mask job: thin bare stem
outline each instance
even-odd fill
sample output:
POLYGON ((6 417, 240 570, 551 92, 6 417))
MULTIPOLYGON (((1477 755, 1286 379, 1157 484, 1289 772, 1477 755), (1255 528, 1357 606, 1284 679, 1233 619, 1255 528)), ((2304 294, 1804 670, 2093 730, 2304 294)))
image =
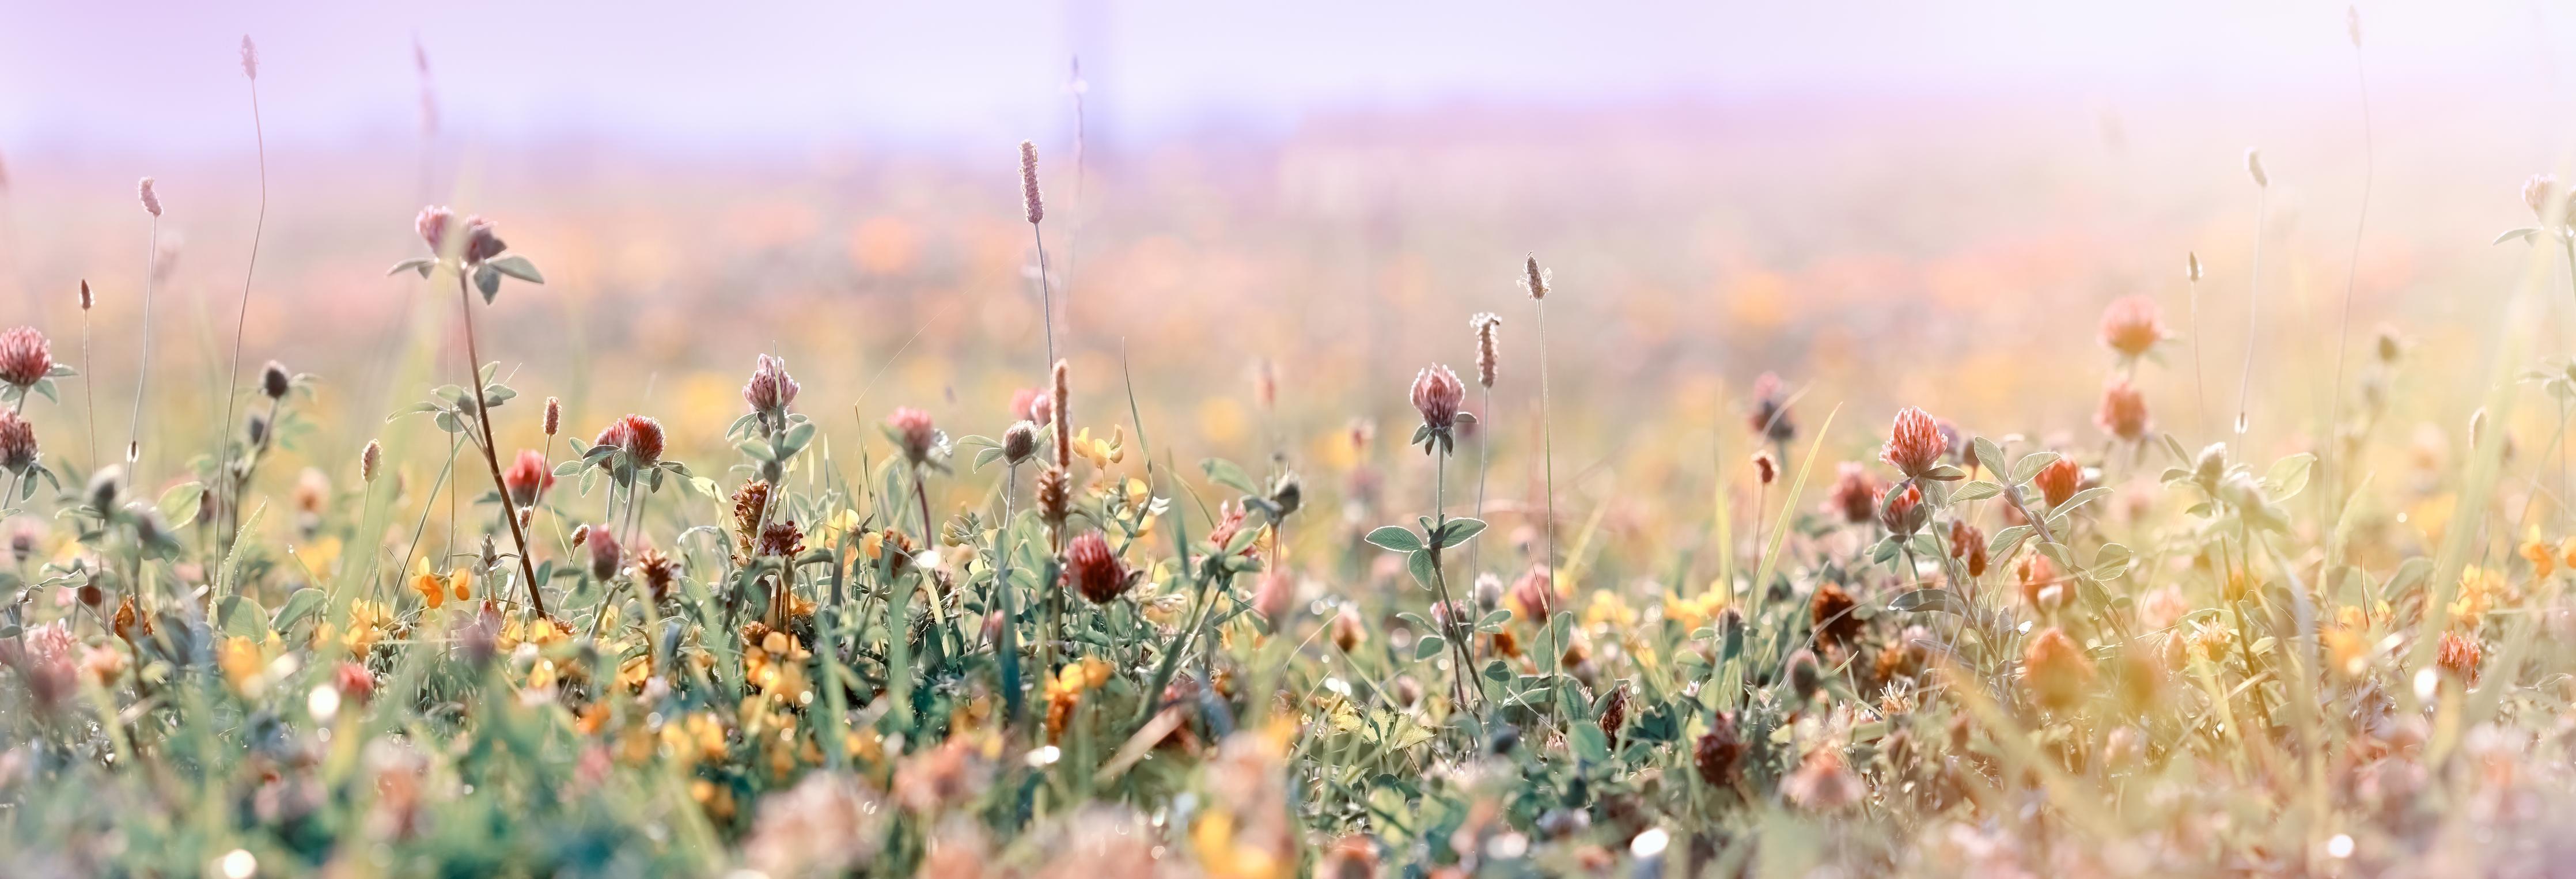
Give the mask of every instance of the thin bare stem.
POLYGON ((1546 537, 1548 570, 1552 584, 1557 574, 1557 548, 1555 528, 1557 521, 1553 506, 1552 435, 1552 422, 1549 412, 1549 367, 1544 298, 1538 298, 1537 303, 1537 330, 1540 359, 1540 418, 1542 429, 1543 455, 1543 474, 1545 499, 1543 531, 1546 537))
MULTIPOLYGON (((96 374, 93 370, 91 354, 91 333, 89 315, 89 308, 85 305, 82 310, 81 348, 83 389, 87 414, 88 465, 94 470, 103 465, 97 454, 96 445, 98 434, 95 395, 96 374)), ((84 291, 84 302, 88 295, 84 291)))
POLYGON ((1032 232, 1038 258, 1038 275, 1042 297, 1042 311, 1047 349, 1047 363, 1051 367, 1058 360, 1053 329, 1053 316, 1051 284, 1048 274, 1048 262, 1040 224, 1032 223, 1032 232))
MULTIPOLYGON (((153 215, 148 238, 141 335, 141 352, 129 432, 129 444, 126 454, 126 462, 129 469, 139 468, 139 452, 140 422, 150 370, 151 355, 154 343, 152 325, 154 276, 157 270, 157 238, 158 214, 153 215)), ((129 474, 130 479, 140 474, 129 474)), ((142 484, 138 478, 135 484, 142 484)))
MULTIPOLYGON (((1489 421, 1477 423, 1479 456, 1478 460, 1477 491, 1474 516, 1480 520, 1484 518, 1487 478, 1490 462, 1490 437, 1492 426, 1489 421)), ((1490 418, 1492 412, 1490 386, 1480 386, 1480 414, 1490 418)), ((1479 561, 1479 544, 1471 544, 1470 549, 1470 571, 1481 572, 1479 561)))
POLYGON ((2330 388, 2330 408, 2321 463, 2324 492, 2320 502, 2326 514, 2324 520, 2330 527, 2338 518, 2342 492, 2333 470, 2341 426, 2340 410, 2345 394, 2343 383, 2353 300, 2357 283, 2358 262, 2375 178, 2375 147, 2366 70, 2356 44, 2355 67, 2362 112, 2365 171, 2355 223, 2355 230, 2347 268, 2347 285, 2344 293, 2336 337, 2336 363, 2334 383, 2330 388))
POLYGON ((2234 425, 2235 445, 2241 450, 2249 425, 2250 389, 2251 373, 2258 341, 2257 337, 2259 312, 2262 247, 2268 208, 2268 186, 2258 187, 2258 208, 2252 262, 2252 281, 2249 288, 2247 329, 2245 341, 2245 354, 2240 374, 2240 391, 2239 408, 2234 425))
MULTIPOLYGON (((229 442, 247 311, 261 238, 264 232, 265 211, 268 203, 264 148, 264 132, 261 125, 256 84, 255 77, 249 82, 258 160, 260 196, 241 297, 237 308, 236 327, 230 367, 227 373, 224 416, 215 426, 215 451, 217 467, 221 468, 228 457, 229 442)), ((229 506, 237 510, 247 487, 247 478, 236 486, 229 506)), ((231 538, 225 535, 224 542, 228 548, 231 538)))

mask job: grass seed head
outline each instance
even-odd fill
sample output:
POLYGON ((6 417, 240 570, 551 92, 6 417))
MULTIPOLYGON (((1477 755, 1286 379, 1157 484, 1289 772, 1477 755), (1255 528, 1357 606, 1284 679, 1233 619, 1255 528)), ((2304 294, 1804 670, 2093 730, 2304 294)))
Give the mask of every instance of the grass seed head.
POLYGON ((162 216, 163 210, 160 200, 157 195, 155 179, 147 176, 140 179, 138 186, 138 191, 141 203, 150 216, 157 218, 162 216))
POLYGON ((1032 225, 1040 223, 1045 215, 1037 173, 1038 169, 1037 150, 1032 141, 1023 141, 1020 145, 1020 166, 1025 218, 1032 225))
POLYGON ((1526 275, 1521 282, 1524 291, 1534 300, 1543 300, 1549 292, 1549 282, 1552 274, 1541 269, 1533 254, 1528 257, 1525 264, 1526 275))
POLYGON ((372 484, 377 475, 383 454, 381 442, 371 439, 363 449, 360 458, 361 480, 372 484))
POLYGON ((1471 318, 1471 327, 1475 332, 1477 343, 1477 373, 1480 386, 1490 389, 1495 383, 1498 361, 1498 345, 1497 334, 1501 319, 1491 312, 1479 312, 1471 318))
POLYGON ((247 78, 255 81, 258 74, 259 59, 255 44, 248 35, 243 35, 240 44, 240 58, 241 68, 247 78))

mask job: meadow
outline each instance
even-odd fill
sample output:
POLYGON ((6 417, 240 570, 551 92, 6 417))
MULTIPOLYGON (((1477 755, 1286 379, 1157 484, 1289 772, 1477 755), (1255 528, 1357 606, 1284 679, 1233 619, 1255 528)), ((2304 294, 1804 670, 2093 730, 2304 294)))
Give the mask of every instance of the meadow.
POLYGON ((0 326, 0 450, 10 554, 0 582, 0 872, 22 875, 1673 875, 2561 875, 2576 725, 2576 521, 2569 516, 2571 194, 2541 159, 2437 130, 2309 128, 2255 152, 2191 108, 2151 107, 2095 128, 1957 106, 1821 124, 1792 108, 1752 106, 1702 128, 1671 112, 1554 116, 1543 137, 1511 114, 1327 120, 1261 145, 1208 140, 1119 150, 1065 137, 963 153, 862 150, 728 164, 624 155, 491 153, 433 139, 351 155, 242 154, 138 176, 111 156, 10 156, 0 179, 0 282, 19 290, 0 326))

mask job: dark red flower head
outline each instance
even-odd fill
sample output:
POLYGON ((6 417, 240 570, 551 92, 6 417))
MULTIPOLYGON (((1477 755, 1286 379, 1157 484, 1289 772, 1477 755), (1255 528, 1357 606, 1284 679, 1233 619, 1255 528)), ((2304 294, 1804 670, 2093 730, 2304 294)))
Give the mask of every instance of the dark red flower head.
POLYGON ((1459 413, 1465 391, 1464 385, 1449 367, 1434 364, 1419 371, 1411 387, 1410 400, 1433 431, 1444 431, 1449 429, 1459 413))
POLYGON ((1985 536, 1980 529, 1961 520, 1953 519, 1951 524, 1949 555, 1961 560, 1971 577, 1983 576, 1989 562, 1985 536))
POLYGON ((2106 309, 2101 320, 2100 333, 2103 344, 2126 358, 2135 358, 2143 355, 2165 337, 2155 301, 2144 296, 2129 296, 2114 301, 2106 309))
POLYGON ((1839 476, 1831 492, 1828 509, 1840 513, 1847 522, 1857 524, 1873 521, 1875 514, 1874 502, 1879 491, 1879 481, 1869 473, 1865 466, 1857 462, 1844 462, 1839 467, 1839 476))
POLYGON ((547 465, 546 457, 540 450, 523 449, 518 454, 514 462, 503 474, 503 480, 514 506, 525 508, 535 506, 543 495, 556 481, 547 465))
POLYGON ((605 525, 589 527, 583 546, 589 550, 590 571, 595 579, 606 580, 614 576, 622 561, 622 547, 605 525))
POLYGON ((1124 564, 1108 545, 1101 532, 1093 531, 1075 538, 1065 549, 1065 572, 1069 587, 1096 604, 1105 604, 1115 600, 1125 593, 1130 585, 1130 576, 1124 564))
POLYGON ((1782 380, 1775 374, 1766 372, 1756 379, 1753 389, 1754 402, 1748 413, 1748 426, 1758 436, 1770 442, 1785 442, 1795 437, 1796 427, 1787 408, 1788 402, 1782 380))
POLYGON ((34 328, 22 326, 0 333, 0 382, 23 389, 33 385, 50 374, 54 363, 50 355, 49 343, 45 336, 34 328))
POLYGON ((39 446, 32 425, 12 409, 0 409, 0 469, 22 474, 38 460, 39 446))
POLYGON ((640 415, 630 414, 614 422, 597 436, 594 445, 614 446, 631 458, 637 467, 648 467, 658 463, 664 449, 664 435, 662 427, 654 419, 640 415))
POLYGON ((1924 525, 1929 516, 1930 509, 1922 503, 1922 496, 1918 487, 1909 483, 1902 490, 1891 493, 1887 488, 1880 489, 1873 498, 1873 508, 1883 526, 1897 536, 1910 536, 1924 525))
POLYGON ((2081 467, 2071 459, 2062 457, 2048 465, 2033 477, 2032 481, 2042 492, 2048 508, 2053 509, 2068 500, 2081 488, 2082 476, 2081 467))
POLYGON ((1936 420, 1919 408, 1907 407, 1896 414, 1890 436, 1882 448, 1882 459, 1908 477, 1921 477, 1938 465, 1948 445, 1936 420))

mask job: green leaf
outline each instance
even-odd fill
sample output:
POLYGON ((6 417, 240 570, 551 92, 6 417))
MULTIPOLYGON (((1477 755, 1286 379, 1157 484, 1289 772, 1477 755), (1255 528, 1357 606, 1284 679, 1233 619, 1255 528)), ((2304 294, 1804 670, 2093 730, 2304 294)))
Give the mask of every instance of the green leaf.
POLYGON ((2133 552, 2124 545, 2116 543, 2107 543, 2096 551, 2092 567, 2086 574, 2096 580, 2108 580, 2120 576, 2130 565, 2134 556, 2133 552))
POLYGON ((536 267, 522 255, 508 255, 486 262, 485 267, 514 278, 536 284, 545 283, 542 275, 536 267))
POLYGON ((2003 489, 1997 483, 1979 480, 1969 482, 1959 488, 1951 497, 1952 502, 1964 502, 1987 499, 1999 495, 2003 489))
POLYGON ((2046 467, 2056 462, 2062 456, 2052 451, 2037 451, 2025 456, 2014 464, 2009 480, 2012 485, 2019 485, 2027 483, 2046 467))
POLYGON ((2016 525, 2001 529, 1989 540, 1988 555, 1993 563, 2000 564, 2009 558, 2032 532, 2031 525, 2016 525))
POLYGON ((2314 454, 2302 452, 2285 457, 2275 462, 2268 468, 2264 478, 2267 496, 2274 501, 2283 501, 2300 493, 2308 483, 2313 465, 2317 459, 2314 454))
POLYGON ((1967 474, 1964 470, 1954 465, 1943 464, 1933 468, 1924 474, 1923 478, 1936 481, 1957 481, 1965 478, 1967 474))
POLYGON ((1479 519, 1471 518, 1459 518, 1448 520, 1442 532, 1441 546, 1453 547, 1462 545, 1487 528, 1487 523, 1479 519))
POLYGON ((430 271, 436 264, 436 259, 429 257, 420 257, 403 260, 395 264, 386 274, 389 277, 407 270, 414 271, 424 278, 428 277, 430 271))
POLYGON ((1370 532, 1365 538, 1367 542, 1389 551, 1410 553, 1423 549, 1424 545, 1418 535, 1411 530, 1400 526, 1389 525, 1380 527, 1370 532))
POLYGON ((1412 576, 1426 588, 1434 583, 1436 575, 1431 554, 1428 550, 1415 550, 1408 556, 1408 569, 1412 576))
POLYGON ((1258 496, 1266 493, 1256 488, 1249 476, 1237 465, 1230 461, 1220 458, 1203 459, 1200 466, 1210 480, 1245 494, 1258 496))
POLYGON ((1428 660, 1438 655, 1447 648, 1447 643, 1444 637, 1434 634, 1426 634, 1416 641, 1414 648, 1414 658, 1416 662, 1428 660))
POLYGON ((276 612, 271 622, 271 629, 282 634, 305 617, 314 613, 321 608, 325 599, 324 593, 318 588, 307 587, 294 592, 276 612))
POLYGON ((473 281, 488 305, 497 297, 502 274, 488 263, 477 268, 473 274, 473 281))
POLYGON ((1947 589, 1929 588, 1910 591, 1896 596, 1888 605, 1889 610, 1901 613, 1926 612, 1947 612, 1965 617, 1974 615, 1974 605, 1960 595, 1947 589))
POLYGON ((1581 760, 1593 763, 1605 763, 1610 757, 1607 736, 1595 723, 1578 723, 1573 725, 1571 737, 1575 752, 1581 760))
POLYGON ((2071 496, 2067 500, 2048 512, 2046 517, 2052 521, 2067 514, 2093 500, 2111 493, 2112 488, 2097 486, 2082 490, 2071 496))
POLYGON ((2544 230, 2534 227, 2526 227, 2509 230, 2501 234, 2493 241, 2491 245, 2501 244, 2511 240, 2524 239, 2530 239, 2544 230))
POLYGON ((200 501, 206 487, 200 482, 192 481, 173 486, 166 490, 156 502, 156 508, 172 529, 184 527, 194 520, 201 507, 200 501))
POLYGON ((1984 437, 1980 436, 1973 439, 1972 446, 1974 457, 1981 467, 1990 473, 2000 476, 2008 472, 2003 465, 2003 454, 1999 445, 1984 437))

